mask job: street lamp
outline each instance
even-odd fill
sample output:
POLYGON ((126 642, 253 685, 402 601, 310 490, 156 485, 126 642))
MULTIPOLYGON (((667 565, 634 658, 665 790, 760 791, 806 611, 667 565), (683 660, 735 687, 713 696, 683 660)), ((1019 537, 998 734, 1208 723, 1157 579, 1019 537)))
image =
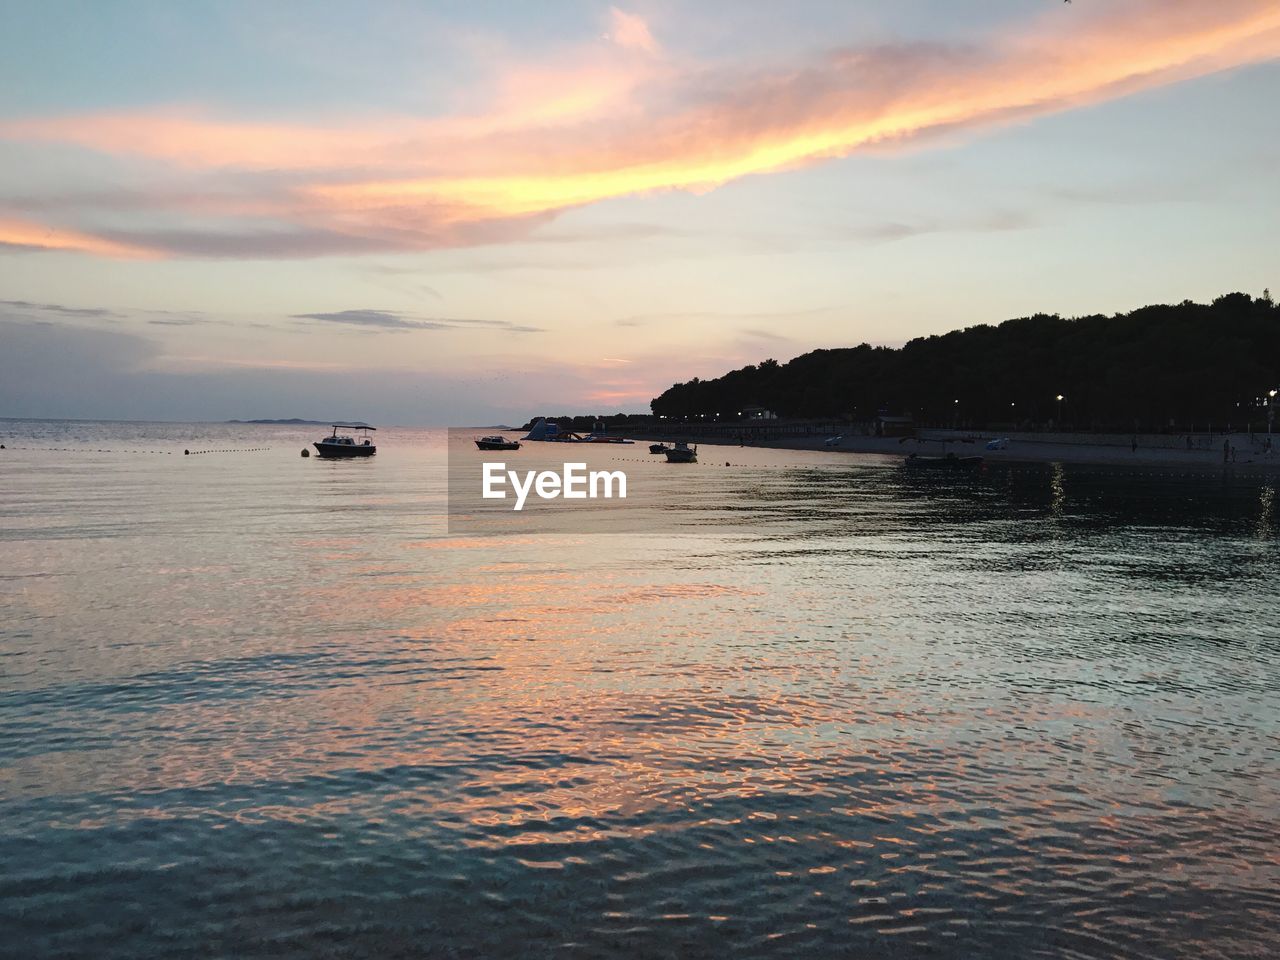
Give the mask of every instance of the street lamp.
POLYGON ((1057 421, 1058 429, 1060 430, 1062 426, 1062 406, 1065 398, 1063 394, 1059 393, 1056 397, 1057 405, 1057 421))
POLYGON ((1268 394, 1269 398, 1268 407, 1268 436, 1271 437, 1274 420, 1275 412, 1275 399, 1279 391, 1276 389, 1271 389, 1268 394))

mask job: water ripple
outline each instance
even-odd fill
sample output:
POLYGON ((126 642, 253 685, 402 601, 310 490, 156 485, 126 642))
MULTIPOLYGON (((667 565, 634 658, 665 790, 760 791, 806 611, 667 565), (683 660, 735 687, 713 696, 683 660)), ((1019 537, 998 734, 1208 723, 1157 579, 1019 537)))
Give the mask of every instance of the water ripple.
MULTIPOLYGON (((438 435, 388 430, 386 457, 357 471, 299 461, 302 433, 248 426, 239 445, 209 426, 210 445, 277 448, 252 458, 141 458, 60 448, 160 444, 166 427, 97 426, 12 450, 0 534, 12 563, 0 581, 7 616, 0 626, 0 928, 13 955, 79 957, 618 957, 825 956, 1230 958, 1271 954, 1280 910, 1279 546, 1264 483, 1239 477, 1155 478, 1090 468, 1001 467, 976 476, 921 478, 884 459, 742 450, 743 467, 681 474, 656 525, 683 517, 696 532, 660 537, 444 537, 438 514, 444 487, 438 435)), ((188 445, 206 427, 178 426, 188 445)))

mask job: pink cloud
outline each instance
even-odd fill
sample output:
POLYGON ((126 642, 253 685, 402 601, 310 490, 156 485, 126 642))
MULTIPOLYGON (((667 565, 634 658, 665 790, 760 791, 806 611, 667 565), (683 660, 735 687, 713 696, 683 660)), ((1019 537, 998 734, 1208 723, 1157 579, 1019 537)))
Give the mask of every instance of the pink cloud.
POLYGON ((6 247, 13 249, 45 252, 52 251, 73 252, 120 259, 135 259, 161 256, 160 252, 150 248, 112 240, 79 231, 55 227, 35 222, 12 219, 0 219, 0 250, 6 247))
MULTIPOLYGON (((520 66, 499 80, 492 109, 479 115, 435 118, 385 117, 321 125, 218 119, 193 110, 40 118, 0 123, 0 138, 31 143, 68 143, 115 156, 169 162, 215 186, 230 174, 261 176, 222 218, 175 199, 153 205, 150 228, 114 228, 91 210, 63 210, 69 221, 61 243, 0 242, 116 257, 147 252, 179 256, 299 256, 464 246, 518 239, 567 209, 615 198, 673 190, 702 192, 743 177, 789 170, 862 151, 910 144, 931 135, 984 129, 1105 101, 1130 93, 1280 56, 1280 7, 1270 0, 1124 0, 1094 11, 1081 5, 975 47, 905 46, 838 50, 788 69, 680 70, 651 56, 629 58, 627 51, 658 52, 645 21, 615 8, 611 12, 615 58, 588 51, 573 62, 520 66)), ((8 234, 29 239, 43 227, 29 224, 8 234)))
POLYGON ((610 12, 612 24, 611 39, 620 46, 638 50, 653 55, 658 53, 658 46, 645 20, 637 15, 627 13, 614 6, 610 12))

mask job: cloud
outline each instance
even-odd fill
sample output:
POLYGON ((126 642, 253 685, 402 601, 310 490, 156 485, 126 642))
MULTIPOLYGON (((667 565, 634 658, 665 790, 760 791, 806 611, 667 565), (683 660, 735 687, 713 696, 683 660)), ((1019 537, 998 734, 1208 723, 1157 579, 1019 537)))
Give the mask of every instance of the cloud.
POLYGON ((419 370, 354 368, 303 361, 246 360, 242 364, 204 357, 174 357, 162 355, 157 341, 136 334, 35 322, 0 322, 0 407, 7 416, 68 418, 210 420, 292 416, 322 419, 338 414, 381 424, 494 422, 523 415, 520 406, 494 400, 494 390, 453 377, 419 370))
POLYGON ((292 315, 292 319, 311 320, 350 325, 388 329, 445 329, 454 325, 449 321, 429 320, 411 320, 388 311, 369 309, 353 309, 335 312, 298 314, 292 315))
MULTIPOLYGON (((709 358, 677 356, 662 348, 632 356, 630 363, 576 359, 571 352, 551 358, 531 355, 509 336, 485 340, 500 351, 470 357, 421 361, 401 351, 379 361, 334 354, 274 356, 268 351, 250 351, 229 356, 215 348, 206 352, 190 337, 173 338, 163 327, 145 326, 145 318, 174 319, 181 315, 139 310, 121 314, 141 322, 136 328, 89 326, 79 316, 67 317, 52 303, 46 319, 33 319, 23 300, 16 306, 0 305, 0 406, 9 416, 211 420, 290 416, 324 419, 333 412, 378 423, 493 423, 527 418, 539 410, 578 409, 598 403, 617 404, 619 409, 645 410, 650 398, 675 381, 718 368, 719 363, 739 364, 759 358, 759 344, 709 358)), ((396 330, 396 320, 433 320, 384 310, 354 310, 316 316, 360 316, 375 323, 368 330, 396 330)), ((506 321, 465 318, 441 320, 468 329, 514 330, 506 321)))
POLYGON ((59 318, 98 319, 114 319, 122 315, 108 309, 99 307, 90 308, 70 307, 58 304, 38 303, 21 300, 0 300, 0 308, 7 308, 6 311, 14 311, 27 316, 51 316, 59 318))
POLYGON ((379 309, 351 309, 342 311, 307 313, 291 315, 291 319, 312 321, 386 330, 436 330, 485 328, 504 331, 525 333, 542 332, 542 328, 503 321, 462 318, 417 318, 379 309))
POLYGON ((681 323, 707 321, 722 322, 752 321, 774 323, 790 323, 803 318, 811 318, 835 312, 842 308, 827 306, 782 311, 750 311, 740 312, 718 311, 682 311, 628 316, 614 321, 614 326, 637 327, 656 322, 677 321, 681 323))
MULTIPOLYGON (((616 198, 675 190, 703 192, 744 177, 785 171, 866 151, 882 151, 1018 122, 1280 56, 1280 6, 1269 0, 1119 0, 1103 5, 1056 5, 1049 13, 978 43, 849 46, 780 66, 677 64, 663 60, 643 19, 614 8, 611 15, 613 43, 650 56, 603 59, 596 52, 555 64, 519 66, 495 82, 500 94, 488 111, 459 116, 358 118, 321 125, 240 120, 173 107, 162 112, 108 113, 0 121, 0 138, 34 144, 72 144, 137 164, 141 193, 159 161, 180 170, 185 183, 133 208, 149 225, 121 230, 108 209, 41 201, 55 222, 0 221, 0 244, 14 251, 59 250, 100 256, 301 257, 470 246, 523 239, 565 210, 616 198), (193 215, 209 228, 191 231, 193 215), (227 213, 219 214, 218 198, 228 198, 227 213)), ((100 183, 71 192, 91 196, 100 183)))
POLYGON ((0 252, 45 252, 54 251, 82 253, 120 259, 144 258, 158 256, 159 251, 116 241, 79 230, 22 220, 0 219, 0 252))
POLYGON ((776 332, 757 328, 755 329, 746 329, 742 331, 743 338, 753 340, 761 340, 779 343, 789 343, 793 342, 792 338, 776 332))
POLYGON ((637 15, 627 13, 613 6, 610 11, 612 28, 611 39, 621 47, 638 50, 651 55, 658 54, 658 47, 645 20, 637 15))
POLYGON ((874 242, 888 242, 929 234, 962 232, 993 233, 1029 229, 1038 225, 1034 218, 1024 213, 1008 211, 1000 211, 983 217, 950 221, 937 219, 908 222, 890 221, 859 226, 837 228, 834 232, 837 237, 874 242))
POLYGON ((145 249, 156 255, 213 259, 252 259, 305 258, 337 254, 370 253, 408 249, 387 238, 370 237, 327 229, 302 229, 261 229, 242 231, 175 229, 143 230, 107 230, 100 235, 108 242, 134 249, 145 249))
MULTIPOLYGON (((86 328, 76 321, 133 321, 139 324, 166 327, 187 327, 201 325, 231 325, 234 320, 198 311, 178 311, 147 309, 114 310, 103 307, 77 307, 20 300, 0 300, 0 321, 69 325, 86 328)), ((376 309, 349 309, 344 311, 291 314, 288 319, 377 330, 488 330, 511 333, 544 333, 544 328, 501 320, 472 318, 424 317, 376 309)), ((256 358, 251 363, 256 366, 262 365, 262 361, 256 358)), ((265 326, 260 323, 251 323, 246 326, 265 326)))
POLYGON ((131 323, 165 326, 228 325, 233 321, 196 310, 172 311, 174 310, 94 307, 75 307, 66 305, 20 300, 0 300, 0 320, 34 321, 44 325, 55 324, 82 329, 100 329, 104 323, 120 326, 131 323))

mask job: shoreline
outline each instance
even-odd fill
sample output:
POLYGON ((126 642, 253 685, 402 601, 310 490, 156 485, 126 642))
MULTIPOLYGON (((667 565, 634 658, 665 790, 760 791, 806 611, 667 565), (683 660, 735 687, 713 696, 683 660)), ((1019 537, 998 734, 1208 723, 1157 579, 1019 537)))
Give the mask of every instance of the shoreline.
POLYGON ((990 462, 1052 463, 1056 462, 1116 466, 1166 467, 1171 466, 1194 467, 1205 471, 1226 468, 1243 468, 1268 472, 1280 472, 1280 435, 1273 436, 1273 450, 1269 456, 1263 452, 1263 436, 1250 440, 1249 434, 1226 434, 1216 437, 1217 448, 1189 449, 1138 444, 1136 451, 1131 443, 1119 444, 1065 441, 1050 435, 1010 438, 1006 449, 989 450, 984 447, 994 436, 963 440, 958 437, 877 437, 856 435, 843 437, 835 445, 827 445, 825 436, 786 436, 770 440, 741 443, 735 438, 691 433, 681 437, 644 438, 644 442, 670 442, 674 439, 711 446, 718 446, 885 455, 904 458, 913 453, 925 456, 941 456, 944 451, 962 456, 980 456, 990 462), (1235 452, 1235 458, 1224 462, 1221 443, 1228 441, 1235 452))

